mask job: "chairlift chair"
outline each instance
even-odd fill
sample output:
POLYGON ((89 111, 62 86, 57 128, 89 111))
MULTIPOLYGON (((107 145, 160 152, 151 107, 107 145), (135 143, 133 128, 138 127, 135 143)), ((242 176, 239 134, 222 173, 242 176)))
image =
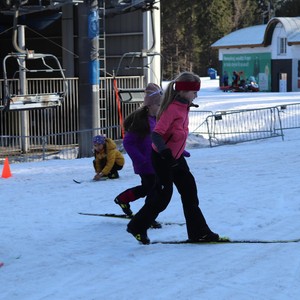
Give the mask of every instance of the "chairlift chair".
POLYGON ((118 94, 122 102, 131 102, 129 103, 138 102, 143 102, 144 100, 145 93, 145 89, 140 89, 136 88, 138 89, 118 89, 118 94))
MULTIPOLYGON (((117 92, 121 102, 131 103, 134 102, 143 102, 145 94, 145 88, 117 88, 117 92)), ((141 68, 143 69, 148 67, 148 65, 147 65, 140 67, 133 67, 132 65, 134 62, 135 58, 142 58, 153 57, 160 54, 156 52, 144 51, 140 51, 142 52, 130 52, 123 54, 119 62, 118 67, 116 71, 116 77, 118 74, 124 59, 127 58, 131 58, 130 63, 124 68, 129 69, 134 69, 141 68)))
POLYGON ((23 110, 37 109, 41 109, 60 106, 63 101, 68 89, 68 85, 65 77, 64 72, 59 61, 55 55, 49 54, 34 53, 34 51, 27 51, 23 53, 11 53, 6 56, 3 61, 4 85, 4 93, 3 104, 0 109, 4 111, 23 110), (6 63, 9 58, 15 58, 21 70, 25 72, 48 72, 59 72, 61 77, 63 80, 63 90, 58 92, 49 93, 33 94, 20 94, 16 95, 10 93, 9 83, 8 83, 6 63), (42 69, 29 69, 21 65, 21 59, 25 60, 40 60, 44 68, 42 69), (48 63, 46 61, 47 57, 53 60, 56 65, 57 66, 53 67, 48 63))

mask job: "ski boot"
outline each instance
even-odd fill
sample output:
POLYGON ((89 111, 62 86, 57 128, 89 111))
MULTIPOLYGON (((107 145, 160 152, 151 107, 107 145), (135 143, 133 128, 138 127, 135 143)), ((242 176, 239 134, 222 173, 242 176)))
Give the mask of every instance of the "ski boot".
POLYGON ((128 226, 127 228, 127 232, 133 235, 136 240, 141 243, 145 245, 151 244, 150 243, 150 239, 148 237, 146 232, 142 233, 138 233, 133 230, 128 226))
POLYGON ((133 213, 131 209, 130 208, 130 204, 128 203, 122 203, 117 197, 116 199, 115 197, 114 202, 120 206, 123 211, 128 217, 132 217, 133 215, 133 213))
POLYGON ((154 229, 158 229, 162 228, 162 227, 161 223, 160 223, 155 220, 151 223, 150 228, 154 229))

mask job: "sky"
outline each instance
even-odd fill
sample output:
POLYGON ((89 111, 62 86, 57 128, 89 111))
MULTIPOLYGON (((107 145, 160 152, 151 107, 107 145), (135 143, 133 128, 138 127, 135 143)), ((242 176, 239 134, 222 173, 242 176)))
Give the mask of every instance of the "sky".
MULTIPOLYGON (((78 212, 102 213, 121 213, 121 209, 113 201, 117 194, 128 188, 139 184, 139 177, 135 175, 129 157, 125 154, 126 163, 119 179, 96 182, 91 181, 94 175, 91 158, 67 160, 59 159, 37 162, 10 164, 12 176, 6 179, 0 177, 0 260, 3 264, 0 268, 0 299, 7 300, 145 300, 167 300, 171 299, 188 300, 200 299, 211 300, 267 300, 300 299, 300 243, 274 244, 183 244, 179 245, 161 244, 141 245, 125 230, 128 220, 79 215, 78 212), (83 180, 81 184, 74 183, 72 179, 83 180)), ((264 240, 300 238, 300 204, 299 195, 300 137, 298 129, 284 131, 284 140, 276 138, 210 148, 207 142, 198 147, 188 141, 196 138, 191 136, 188 140, 187 149, 191 154, 187 161, 196 180, 201 209, 211 229, 218 234, 235 239, 259 239, 264 240)), ((199 109, 215 111, 219 110, 268 107, 273 105, 299 102, 299 93, 223 93, 217 87, 219 81, 202 78, 202 87, 195 102, 200 105, 199 109)), ((164 226, 160 229, 148 229, 148 235, 151 241, 187 240, 186 227, 174 224, 164 226)), ((175 188, 172 200, 167 209, 158 216, 157 221, 185 223, 179 195, 175 188)), ((137 212, 144 202, 143 198, 131 204, 133 212, 137 212)))

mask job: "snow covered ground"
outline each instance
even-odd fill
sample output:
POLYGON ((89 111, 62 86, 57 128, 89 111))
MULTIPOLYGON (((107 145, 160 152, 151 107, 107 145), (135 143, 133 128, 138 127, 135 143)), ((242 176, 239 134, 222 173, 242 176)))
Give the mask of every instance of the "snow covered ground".
MULTIPOLYGON (((129 157, 125 155, 126 165, 120 173, 121 179, 101 182, 74 183, 73 179, 85 180, 93 178, 92 158, 71 160, 53 160, 33 163, 11 164, 12 178, 0 178, 0 262, 5 263, 0 269, 0 300, 123 300, 131 299, 159 300, 180 299, 231 300, 300 299, 300 243, 274 244, 149 245, 140 245, 126 231, 127 220, 85 216, 77 212, 120 213, 120 209, 113 201, 114 197, 126 188, 139 184, 139 178, 134 174, 129 157)), ((187 159, 197 182, 201 208, 212 230, 220 234, 236 239, 287 239, 300 238, 300 190, 299 181, 300 157, 300 129, 285 130, 285 139, 277 138, 213 148, 190 149, 191 157, 187 159)), ((217 80, 202 79, 202 88, 196 101, 202 110, 218 110, 262 107, 288 103, 300 102, 300 93, 223 93, 217 89, 217 80)), ((187 239, 185 226, 169 225, 159 229, 151 229, 148 233, 151 241, 187 239)), ((161 221, 184 222, 179 194, 175 192, 169 207, 157 218, 161 221)), ((143 203, 143 198, 132 204, 133 211, 137 211, 143 203)))

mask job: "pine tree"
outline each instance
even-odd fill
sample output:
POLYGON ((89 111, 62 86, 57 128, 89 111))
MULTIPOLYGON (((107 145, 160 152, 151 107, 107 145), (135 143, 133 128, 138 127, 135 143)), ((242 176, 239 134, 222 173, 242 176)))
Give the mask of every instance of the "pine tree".
POLYGON ((271 17, 278 16, 300 16, 300 0, 205 0, 161 0, 162 46, 163 66, 163 79, 167 80, 171 79, 180 72, 184 70, 188 70, 193 71, 201 76, 207 76, 207 68, 212 67, 218 69, 218 52, 210 47, 214 42, 235 30, 259 24, 267 23, 271 17))
POLYGON ((168 1, 161 1, 162 19, 162 52, 164 60, 163 69, 163 77, 166 79, 171 79, 180 72, 187 70, 192 71, 195 60, 195 49, 197 49, 200 39, 193 33, 195 32, 196 18, 195 4, 197 1, 182 0, 180 1, 168 1))
POLYGON ((211 45, 216 41, 232 31, 232 8, 230 0, 213 0, 209 1, 201 0, 198 1, 197 10, 198 14, 197 23, 197 29, 196 33, 200 38, 200 44, 199 63, 196 69, 197 73, 201 76, 207 76, 207 69, 210 67, 218 68, 218 55, 217 51, 212 49, 211 45))
POLYGON ((276 16, 281 17, 293 17, 300 16, 300 1, 298 0, 286 0, 288 1, 283 1, 283 2, 280 7, 276 12, 276 16))

